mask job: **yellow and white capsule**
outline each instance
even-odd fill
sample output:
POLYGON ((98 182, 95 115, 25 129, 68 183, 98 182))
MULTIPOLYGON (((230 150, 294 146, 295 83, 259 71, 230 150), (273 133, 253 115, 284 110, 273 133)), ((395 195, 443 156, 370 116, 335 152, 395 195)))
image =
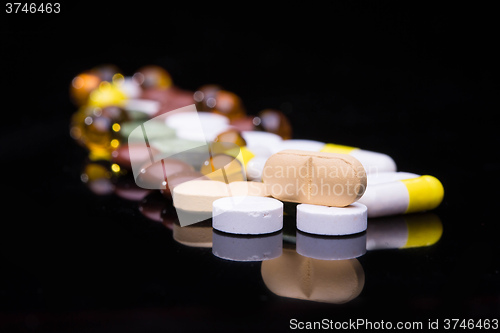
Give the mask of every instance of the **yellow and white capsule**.
POLYGON ((360 161, 367 173, 396 172, 396 164, 392 158, 385 154, 361 149, 353 147, 311 140, 301 140, 297 139, 283 140, 278 136, 274 137, 272 133, 258 132, 241 132, 247 144, 247 148, 254 154, 247 162, 247 175, 248 179, 259 181, 261 177, 266 160, 270 155, 283 150, 291 149, 320 152, 338 153, 351 155, 360 161))
POLYGON ((366 246, 367 250, 398 249, 403 249, 430 246, 438 242, 442 236, 443 228, 441 221, 437 215, 429 212, 429 213, 394 216, 369 220, 366 235, 366 246))
POLYGON ((440 181, 435 177, 428 175, 419 176, 415 174, 403 172, 395 173, 381 173, 369 176, 368 175, 367 188, 364 195, 357 201, 367 206, 368 210, 368 217, 377 217, 418 212, 430 210, 439 206, 443 199, 444 193, 444 189, 440 181))
POLYGON ((395 161, 389 156, 382 153, 365 150, 359 148, 331 143, 326 143, 310 140, 293 140, 282 140, 281 145, 276 148, 280 150, 292 149, 316 151, 332 153, 348 154, 359 160, 365 169, 367 174, 371 173, 388 172, 393 172, 397 169, 395 161))

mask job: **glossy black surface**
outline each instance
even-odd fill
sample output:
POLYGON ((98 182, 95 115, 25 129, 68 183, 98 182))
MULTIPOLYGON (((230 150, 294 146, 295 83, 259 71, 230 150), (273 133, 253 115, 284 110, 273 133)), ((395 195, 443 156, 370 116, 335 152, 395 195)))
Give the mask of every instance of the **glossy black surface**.
POLYGON ((500 273, 498 233, 498 138, 493 67, 493 8, 431 6, 403 7, 394 3, 367 4, 337 5, 327 10, 318 8, 273 11, 257 8, 225 14, 214 9, 158 12, 149 6, 132 9, 67 7, 60 16, 2 15, 2 119, 0 127, 2 208, 0 238, 0 331, 81 332, 254 331, 287 330, 292 317, 302 321, 327 318, 336 321, 363 318, 388 321, 408 320, 425 322, 439 318, 500 318, 500 273), (369 251, 358 259, 365 273, 365 284, 359 296, 344 304, 331 304, 280 297, 272 293, 262 280, 260 263, 227 261, 214 256, 210 248, 193 248, 174 241, 170 228, 139 213, 139 203, 113 195, 96 196, 79 178, 88 154, 69 137, 69 118, 76 109, 69 99, 68 87, 74 75, 102 63, 114 63, 128 76, 143 65, 156 64, 166 67, 177 86, 193 91, 202 85, 214 83, 238 94, 251 115, 265 108, 281 109, 291 120, 295 137, 344 144, 387 153, 395 159, 399 170, 436 176, 445 186, 445 200, 434 212, 443 224, 443 235, 436 245, 412 249, 369 251))

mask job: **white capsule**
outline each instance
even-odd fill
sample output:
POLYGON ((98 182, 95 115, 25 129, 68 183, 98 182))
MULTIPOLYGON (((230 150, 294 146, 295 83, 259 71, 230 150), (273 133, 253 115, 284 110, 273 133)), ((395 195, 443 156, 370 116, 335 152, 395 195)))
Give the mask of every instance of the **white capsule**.
MULTIPOLYGON (((277 143, 273 141, 266 142, 265 139, 258 144, 265 145, 254 152, 251 147, 247 146, 248 150, 255 156, 264 157, 269 157, 268 150, 271 150, 272 154, 289 149, 322 152, 347 154, 356 158, 363 166, 367 174, 373 173, 396 172, 396 164, 392 158, 386 154, 370 151, 348 146, 333 144, 326 144, 323 142, 312 140, 289 139, 291 140, 283 140, 277 143)), ((263 169, 258 168, 263 163, 258 163, 250 168, 252 175, 246 174, 249 179, 257 180, 261 179, 263 169)))
POLYGON ((427 175, 408 178, 413 174, 406 173, 397 175, 393 175, 396 180, 369 184, 365 192, 358 202, 367 206, 368 210, 368 217, 378 217, 416 212, 420 212, 436 208, 442 201, 444 194, 444 190, 442 185, 439 180, 434 177, 427 175), (405 179, 396 179, 400 176, 405 179))

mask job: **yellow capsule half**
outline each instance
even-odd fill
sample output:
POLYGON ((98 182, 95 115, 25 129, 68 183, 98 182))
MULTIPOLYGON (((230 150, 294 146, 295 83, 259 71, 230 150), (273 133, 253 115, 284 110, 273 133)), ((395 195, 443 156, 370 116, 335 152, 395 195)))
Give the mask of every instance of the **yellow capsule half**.
POLYGON ((409 202, 408 207, 405 213, 409 213, 425 211, 433 209, 439 206, 443 199, 444 195, 444 188, 440 181, 435 177, 428 175, 424 175, 419 177, 410 179, 401 180, 408 190, 409 196, 409 202))

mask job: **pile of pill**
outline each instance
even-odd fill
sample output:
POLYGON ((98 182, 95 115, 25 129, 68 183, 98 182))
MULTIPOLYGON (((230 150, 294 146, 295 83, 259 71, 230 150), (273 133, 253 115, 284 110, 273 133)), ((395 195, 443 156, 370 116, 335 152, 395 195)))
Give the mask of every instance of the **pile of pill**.
MULTIPOLYGON (((218 238, 224 241, 224 234, 263 235, 279 232, 283 227, 284 203, 295 203, 296 228, 306 234, 336 236, 357 234, 366 231, 368 217, 380 217, 432 210, 441 204, 444 193, 442 184, 433 176, 398 171, 394 160, 385 154, 338 144, 293 138, 291 123, 284 113, 273 109, 262 110, 254 116, 248 115, 241 98, 217 85, 206 85, 193 92, 183 90, 175 86, 168 72, 157 66, 145 66, 129 77, 123 76, 114 65, 98 66, 76 76, 70 85, 70 96, 79 109, 72 116, 69 135, 89 151, 89 163, 81 177, 97 194, 117 190, 114 180, 125 175, 134 175, 133 180, 139 187, 134 195, 140 197, 154 190, 160 191, 166 201, 172 202, 182 226, 211 219, 212 227, 219 232, 218 238)), ((270 238, 262 238, 261 242, 274 240, 270 238)), ((302 250, 309 251, 305 245, 302 250)))

